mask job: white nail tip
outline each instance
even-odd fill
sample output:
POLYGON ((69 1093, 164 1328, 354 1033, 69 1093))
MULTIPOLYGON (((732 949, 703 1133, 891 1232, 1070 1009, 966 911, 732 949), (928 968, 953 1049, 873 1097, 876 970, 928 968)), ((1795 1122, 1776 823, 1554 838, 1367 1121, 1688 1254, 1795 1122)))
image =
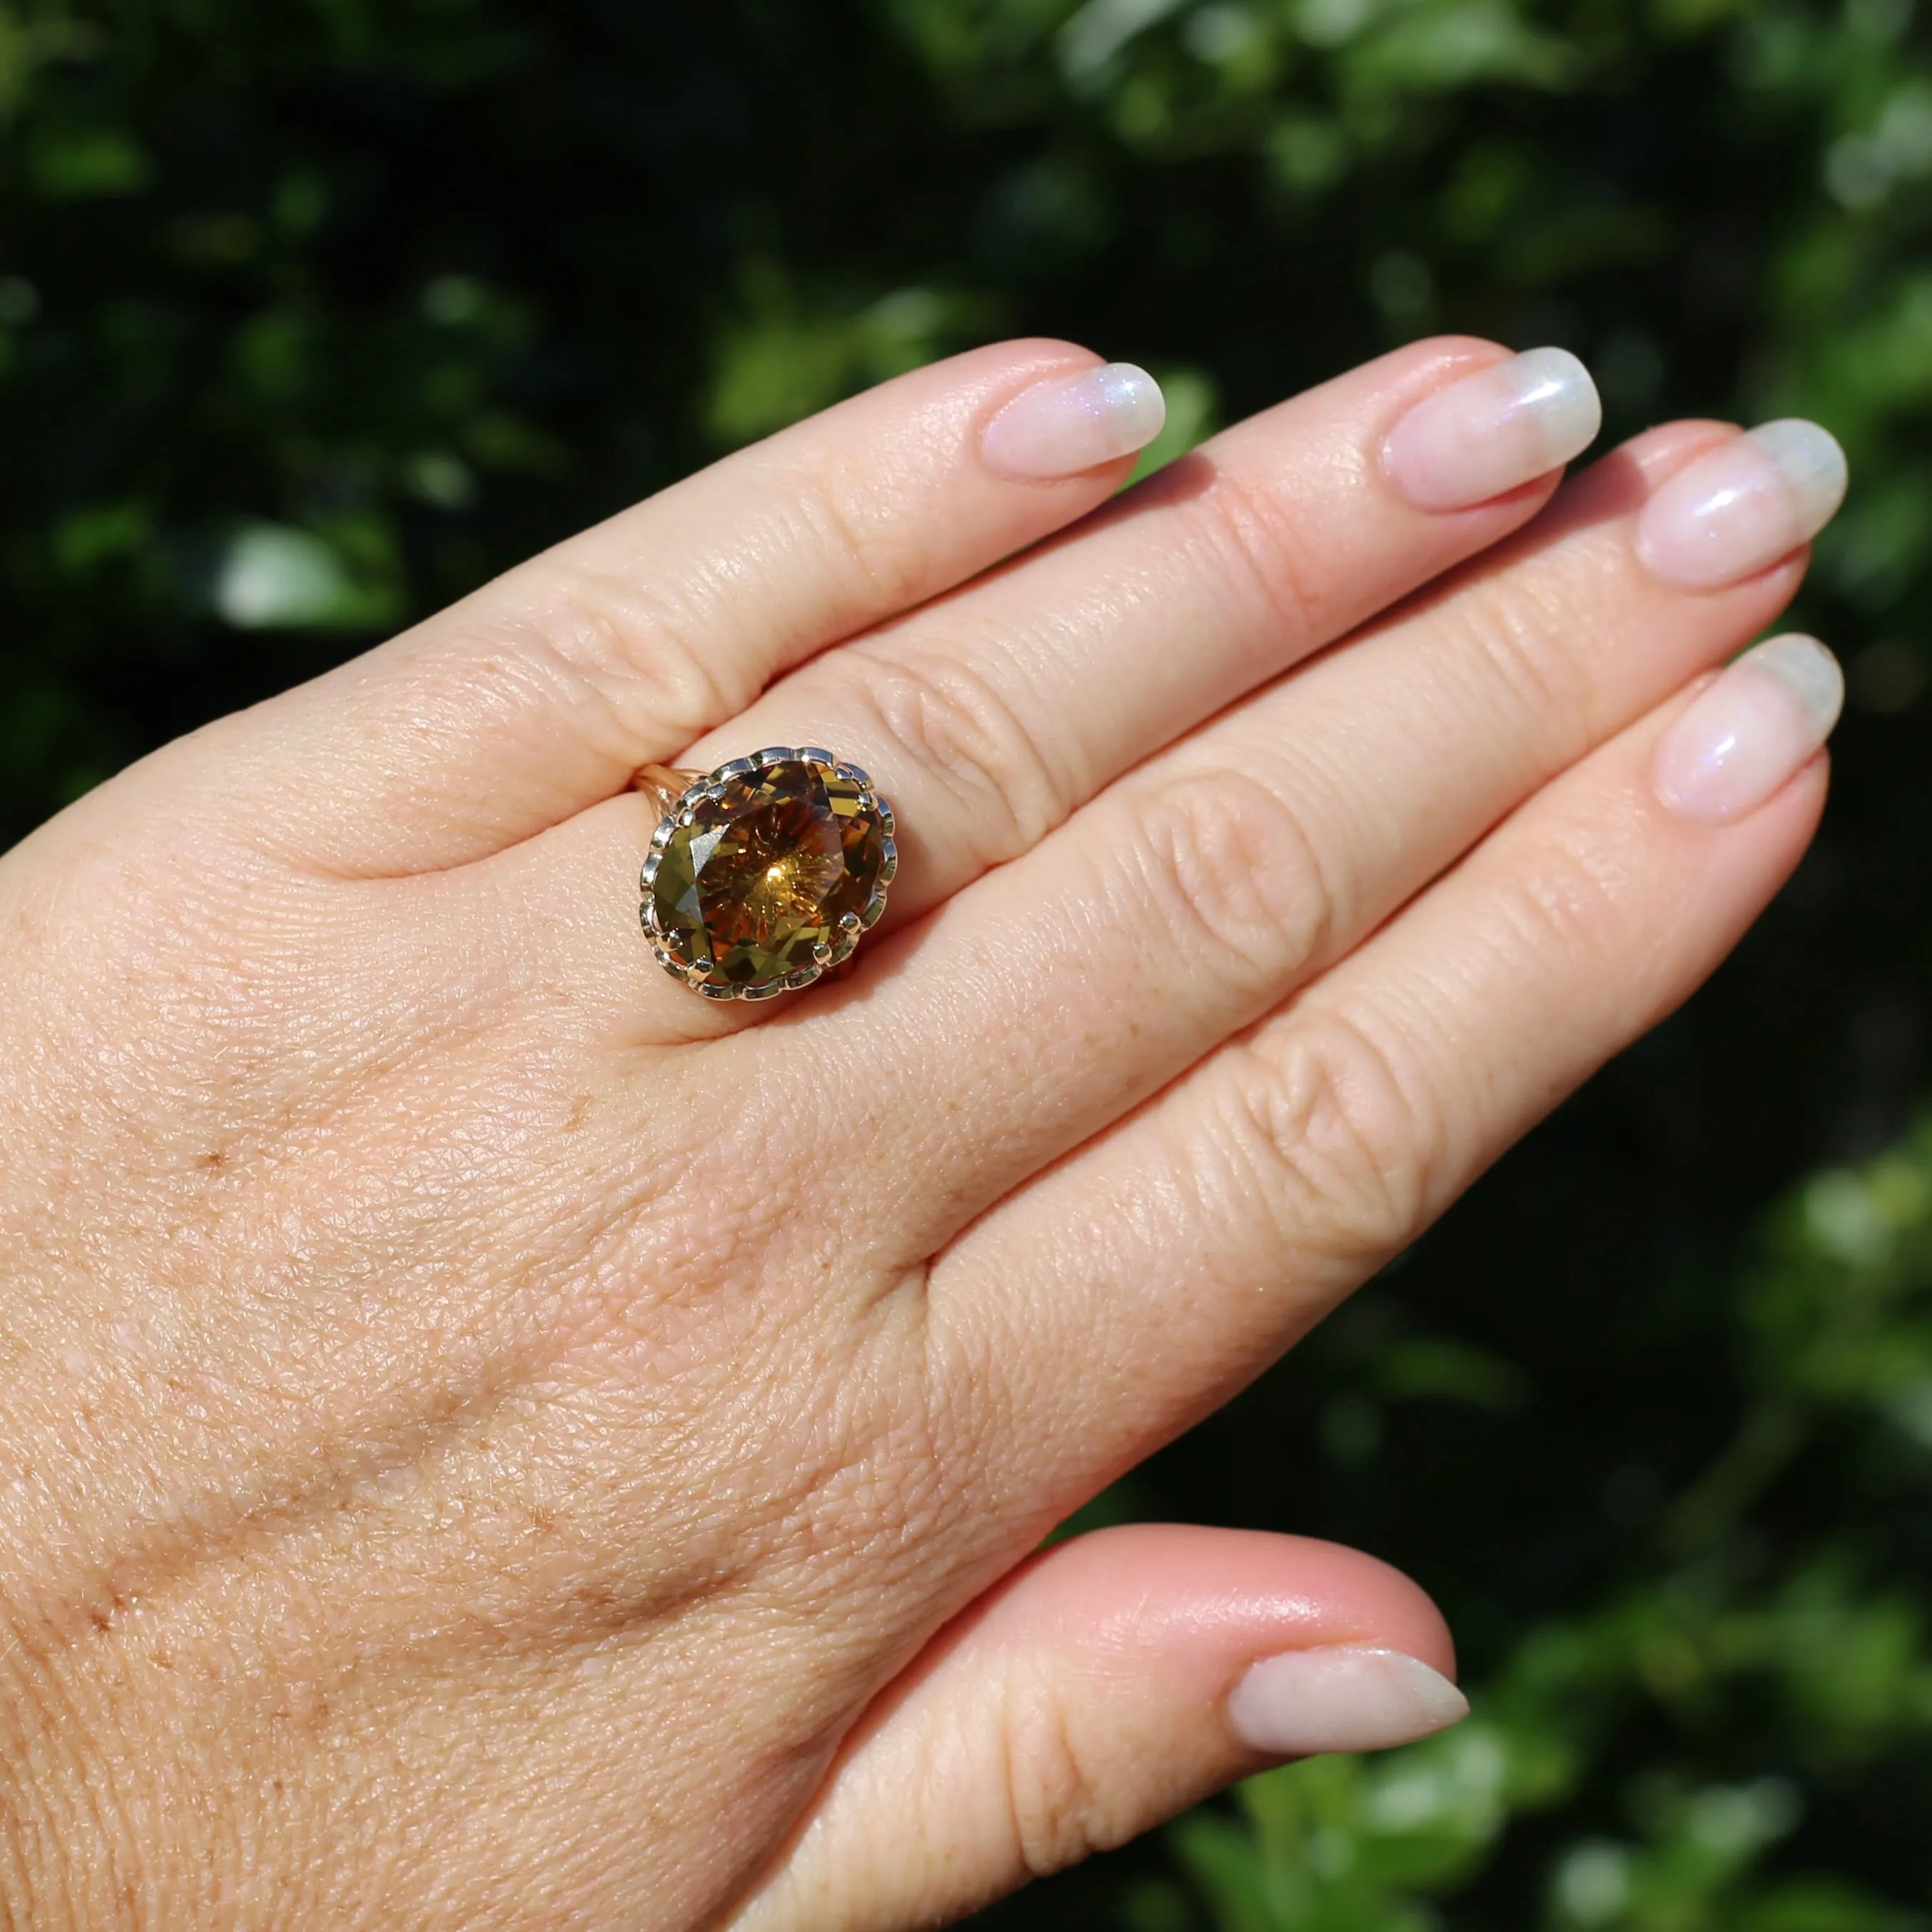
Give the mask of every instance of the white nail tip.
POLYGON ((1559 348, 1549 347, 1526 352, 1514 358, 1512 367, 1518 391, 1514 406, 1536 425, 1551 454, 1551 467, 1579 454, 1597 436, 1603 422, 1600 398, 1587 368, 1574 354, 1559 348))
POLYGON ((1252 1750, 1276 1758, 1386 1748, 1430 1736, 1468 1715, 1468 1701, 1450 1682, 1418 1659, 1390 1649, 1336 1646, 1285 1653, 1252 1666, 1228 1700, 1228 1721, 1237 1737, 1252 1750))
POLYGON ((1665 806, 1680 817, 1706 824, 1726 824, 1742 818, 1769 800, 1816 755, 1838 721, 1844 703, 1844 675, 1833 654, 1814 639, 1794 633, 1768 640, 1747 652, 1721 674, 1674 723, 1658 746, 1653 769, 1654 786, 1665 806))
POLYGON ((1842 710, 1846 688, 1842 670, 1834 655, 1818 640, 1801 634, 1790 634, 1762 643, 1739 660, 1739 664, 1774 678, 1796 702, 1813 735, 1821 744, 1835 725, 1842 710))
POLYGON ((1020 392, 995 415, 982 434, 981 452, 989 468, 1009 478, 1026 481, 1056 480, 1076 476, 1138 452, 1154 440, 1166 422, 1166 402, 1159 384, 1149 373, 1130 363, 1112 363, 1067 377, 1050 380, 1020 392))
POLYGON ((1528 351, 1450 384, 1416 405, 1394 425, 1384 445, 1384 467, 1396 492, 1416 508, 1433 511, 1471 507, 1545 475, 1586 448, 1601 427, 1601 404, 1594 383, 1582 362, 1566 350, 1543 348, 1528 351))
POLYGON ((1819 424, 1802 419, 1780 419, 1760 425, 1749 432, 1750 440, 1768 452, 1796 501, 1804 538, 1814 536, 1830 521, 1844 499, 1848 484, 1848 464, 1843 450, 1835 438, 1819 424))
POLYGON ((1156 380, 1144 370, 1130 363, 1110 363, 1094 373, 1092 382, 1104 398, 1104 410, 1129 448, 1136 451, 1155 439, 1166 424, 1166 408, 1164 395, 1156 380))
POLYGON ((1844 452, 1828 432, 1809 421, 1785 419, 1763 424, 1712 450, 1661 486, 1646 505, 1637 521, 1637 555, 1654 574, 1678 587, 1702 590, 1722 587, 1763 569, 1816 535, 1834 516, 1846 493, 1848 472, 1844 452))

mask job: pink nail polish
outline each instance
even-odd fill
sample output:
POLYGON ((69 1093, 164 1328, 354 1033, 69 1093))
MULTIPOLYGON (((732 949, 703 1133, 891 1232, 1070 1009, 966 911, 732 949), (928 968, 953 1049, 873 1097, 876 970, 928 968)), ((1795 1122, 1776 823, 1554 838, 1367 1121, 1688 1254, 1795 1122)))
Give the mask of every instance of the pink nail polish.
POLYGON ((1420 1738, 1460 1720, 1469 1712, 1468 1701, 1451 1682, 1418 1659, 1394 1650, 1359 1646, 1332 1646, 1287 1652, 1255 1664, 1238 1684, 1228 1701, 1228 1720, 1237 1736, 1255 1752, 1285 1758, 1330 1752, 1377 1750, 1420 1738))
POLYGON ((1575 356, 1561 349, 1544 348, 1524 352, 1448 386, 1412 408, 1389 432, 1382 452, 1385 473, 1399 494, 1414 507, 1435 512, 1462 508, 1489 500, 1558 467, 1588 446, 1601 425, 1601 405, 1589 373, 1575 356))
POLYGON ((1808 637, 1790 634, 1755 646, 1726 669, 1672 725, 1658 746, 1653 770, 1654 787, 1666 806, 1680 816, 1704 824, 1725 824, 1742 818, 1774 795, 1810 760, 1828 736, 1842 707, 1844 680, 1836 659, 1823 645, 1808 637))
POLYGON ((1706 454, 1662 486, 1646 505, 1637 520, 1637 555, 1656 577, 1679 588, 1712 589, 1733 583, 1768 566, 1816 535, 1834 516, 1845 494, 1848 472, 1843 452, 1830 434, 1815 424, 1796 419, 1767 423, 1706 454))
POLYGON ((1139 451, 1154 440, 1166 422, 1166 403, 1158 384, 1148 373, 1130 364, 1112 363, 1067 377, 1052 379, 1024 390, 1002 407, 982 431, 981 451, 988 466, 1002 476, 1020 481, 1048 481, 1072 477, 1139 451))

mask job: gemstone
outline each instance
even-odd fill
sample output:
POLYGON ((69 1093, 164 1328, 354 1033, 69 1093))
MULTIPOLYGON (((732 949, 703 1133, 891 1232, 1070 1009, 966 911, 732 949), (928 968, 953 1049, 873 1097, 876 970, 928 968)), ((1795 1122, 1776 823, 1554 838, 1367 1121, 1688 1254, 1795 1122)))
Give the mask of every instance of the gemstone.
POLYGON ((800 982, 850 950, 861 927, 876 918, 893 866, 890 816, 864 779, 812 756, 770 756, 754 770, 718 776, 680 806, 668 839, 660 844, 646 900, 646 918, 674 967, 702 986, 743 994, 800 982))

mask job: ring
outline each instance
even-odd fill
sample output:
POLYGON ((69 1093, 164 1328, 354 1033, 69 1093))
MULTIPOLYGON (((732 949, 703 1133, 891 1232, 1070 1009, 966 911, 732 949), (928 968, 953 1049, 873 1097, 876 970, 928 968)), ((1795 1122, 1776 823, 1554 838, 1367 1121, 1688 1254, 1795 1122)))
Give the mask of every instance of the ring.
POLYGON ((893 814, 864 772, 820 749, 775 748, 732 761, 706 774, 647 765, 634 776, 633 788, 655 799, 662 815, 642 868, 642 923, 658 964, 680 982, 709 998, 760 1000, 811 984, 840 964, 881 914, 897 866, 893 814))

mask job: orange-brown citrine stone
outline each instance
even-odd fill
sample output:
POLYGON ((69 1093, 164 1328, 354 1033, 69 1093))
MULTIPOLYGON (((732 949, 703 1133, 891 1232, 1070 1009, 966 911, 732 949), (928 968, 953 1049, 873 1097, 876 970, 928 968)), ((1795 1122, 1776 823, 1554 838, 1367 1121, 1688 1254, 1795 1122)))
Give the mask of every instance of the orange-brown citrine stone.
POLYGON ((665 947, 686 968, 704 967, 704 977, 713 984, 744 988, 766 986, 818 962, 818 948, 838 946, 845 916, 863 918, 878 886, 885 855, 885 832, 868 790, 818 761, 788 759, 726 782, 719 792, 694 801, 691 824, 680 824, 661 855, 651 886, 656 926, 665 947))

